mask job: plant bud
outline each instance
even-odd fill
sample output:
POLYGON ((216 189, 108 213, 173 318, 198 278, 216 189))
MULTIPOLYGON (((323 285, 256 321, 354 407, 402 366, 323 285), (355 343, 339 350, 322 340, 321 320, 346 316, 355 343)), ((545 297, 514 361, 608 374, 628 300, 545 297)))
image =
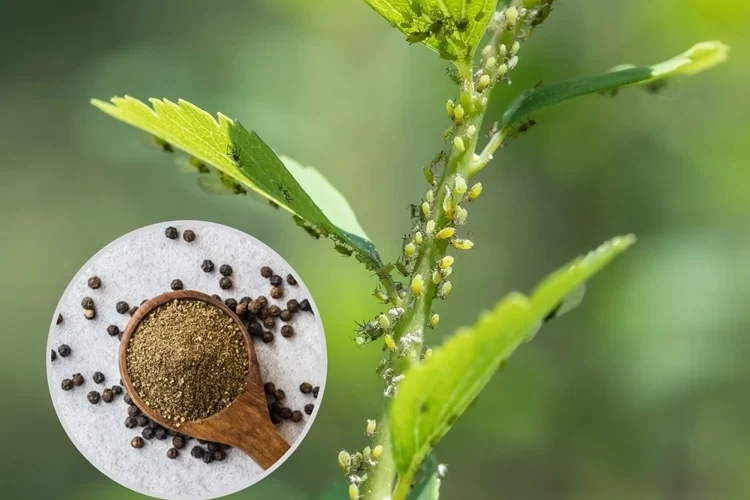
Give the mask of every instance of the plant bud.
POLYGON ((434 220, 430 220, 426 223, 425 230, 428 235, 430 235, 434 232, 435 226, 435 222, 434 220))
POLYGON ((396 351, 396 345, 394 340, 391 335, 388 334, 384 336, 384 342, 386 347, 389 351, 394 352, 396 351))
POLYGON ((462 125, 465 117, 465 113, 464 108, 461 104, 459 104, 454 107, 454 120, 457 125, 462 125))
POLYGON ((499 78, 503 78, 508 72, 508 66, 505 64, 501 64, 498 68, 497 74, 499 78))
POLYGON ((455 119, 455 105, 453 101, 449 99, 446 103, 446 111, 448 115, 451 120, 455 119))
POLYGON ((447 239, 452 237, 455 233, 455 228, 451 227, 446 227, 439 231, 436 236, 436 239, 441 240, 447 239))
POLYGON ((377 424, 376 420, 369 420, 368 418, 367 422, 366 431, 366 435, 368 436, 372 436, 376 433, 377 424))
POLYGON ((423 241, 423 237, 422 233, 418 231, 418 232, 415 233, 415 241, 417 245, 421 245, 423 241))
POLYGON ((418 297, 422 294, 424 286, 424 282, 423 278, 421 274, 417 274, 412 280, 411 285, 411 289, 414 294, 418 297))
POLYGON ((350 455, 346 450, 341 450, 338 455, 337 462, 338 460, 338 465, 344 473, 344 474, 348 474, 350 469, 351 459, 350 455))
POLYGON ((440 288, 439 294, 442 298, 446 298, 450 293, 452 289, 452 283, 449 281, 445 281, 440 288))
POLYGON ((484 91, 489 85, 491 81, 490 76, 486 74, 485 74, 480 77, 478 84, 477 89, 480 92, 484 91))
POLYGON ((410 242, 404 247, 404 253, 405 257, 410 258, 415 254, 416 250, 414 243, 410 242))
POLYGON ((483 187, 480 181, 472 186, 469 192, 468 199, 469 201, 473 201, 479 197, 481 195, 483 187))
POLYGON ((359 489, 357 485, 353 483, 351 484, 350 484, 348 489, 349 499, 352 500, 358 500, 359 496, 359 489))
POLYGON ((377 460, 382 456, 383 450, 383 446, 381 445, 376 445, 372 450, 372 454, 371 452, 372 459, 377 460))
POLYGON ((441 269, 445 269, 449 267, 451 267, 454 262, 454 257, 450 256, 444 256, 439 262, 439 266, 441 269))
POLYGON ((378 318, 378 322, 381 328, 384 329, 388 329, 390 326, 390 322, 389 318, 385 315, 384 314, 380 314, 378 318))
POLYGON ((463 195, 467 190, 467 185, 465 179, 459 174, 457 174, 454 181, 454 193, 459 195, 463 195))
MULTIPOLYGON (((430 327, 434 329, 435 328, 437 327, 439 323, 440 317, 438 314, 433 314, 431 318, 430 319, 430 327)), ((426 355, 425 358, 427 357, 426 355)))
POLYGON ((461 250, 469 250, 473 248, 474 244, 471 240, 465 239, 456 239, 451 242, 451 243, 454 248, 461 250))
POLYGON ((430 207, 429 203, 425 201, 425 202, 422 203, 421 208, 422 213, 425 217, 429 216, 430 212, 430 207))

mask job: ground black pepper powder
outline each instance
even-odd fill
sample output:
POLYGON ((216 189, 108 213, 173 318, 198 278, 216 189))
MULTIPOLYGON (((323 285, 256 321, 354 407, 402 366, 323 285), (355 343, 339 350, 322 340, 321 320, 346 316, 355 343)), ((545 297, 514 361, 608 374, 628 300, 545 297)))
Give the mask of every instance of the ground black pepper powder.
POLYGON ((191 450, 191 456, 198 459, 202 458, 204 454, 204 449, 199 446, 194 446, 191 450))
POLYGON ((109 403, 111 403, 114 399, 114 394, 112 390, 110 389, 105 389, 102 393, 101 398, 104 402, 109 403))
POLYGON ((303 418, 303 416, 301 412, 297 410, 296 410, 292 412, 291 419, 294 422, 300 422, 303 418))
POLYGON ((186 242, 190 243, 194 241, 196 237, 196 235, 194 231, 190 230, 186 230, 183 234, 183 238, 186 242))
POLYGON ((283 289, 280 287, 274 287, 270 290, 269 294, 272 298, 276 299, 280 299, 283 295, 283 289))
POLYGON ((88 279, 88 287, 92 289, 98 289, 101 287, 102 283, 100 278, 96 276, 95 276, 88 279))
POLYGON ((170 286, 173 291, 183 290, 184 286, 183 282, 180 279, 176 279, 171 282, 170 286))
POLYGON ((207 259, 202 262, 201 267, 202 270, 207 273, 210 273, 214 271, 214 264, 211 260, 207 259))
POLYGON ((222 277, 219 282, 219 285, 222 290, 226 290, 231 289, 233 285, 232 280, 228 277, 222 277))
POLYGON ((98 404, 100 400, 101 396, 100 395, 97 391, 92 391, 87 394, 87 398, 90 403, 93 404, 98 404))
POLYGON ((95 372, 93 375, 93 381, 98 384, 100 384, 104 382, 105 380, 105 376, 100 372, 95 372))
POLYGON ((91 310, 95 308, 95 304, 92 298, 90 297, 84 297, 81 302, 81 307, 85 310, 91 310))
POLYGON ((241 332, 232 318, 219 308, 199 300, 174 300, 155 309, 141 322, 131 338, 126 357, 128 370, 135 389, 150 408, 166 418, 178 423, 203 419, 225 408, 244 390, 249 362, 241 332))
POLYGON ((178 457, 179 453, 179 451, 175 448, 169 448, 166 454, 169 459, 174 459, 178 457))
POLYGON ((266 331, 261 335, 261 340, 265 343, 269 343, 273 342, 274 338, 274 336, 272 332, 266 331))
POLYGON ((84 377, 79 373, 73 374, 72 379, 72 380, 75 386, 79 386, 83 385, 84 381, 84 377))
POLYGON ((225 264, 221 266, 220 265, 220 270, 219 270, 221 275, 227 277, 231 276, 233 273, 233 269, 230 265, 226 264, 225 264))
POLYGON ((279 316, 279 317, 282 321, 287 322, 291 321, 293 316, 291 312, 289 310, 285 309, 283 310, 282 310, 279 316))
POLYGON ((130 307, 128 303, 124 301, 118 301, 116 305, 116 311, 121 314, 126 314, 129 310, 130 307))
POLYGON ((63 322, 63 318, 62 314, 58 314, 57 321, 56 319, 56 324, 59 325, 63 322))
POLYGON ((290 325, 283 325, 280 331, 281 335, 285 338, 289 338, 293 336, 295 332, 293 327, 290 325))
POLYGON ((261 267, 260 272, 261 276, 267 279, 274 275, 273 270, 268 266, 265 266, 261 267))
POLYGON ((304 408, 304 410, 307 415, 311 415, 314 409, 314 405, 312 404, 306 404, 304 408))
POLYGON ((140 449, 144 447, 145 443, 143 439, 140 437, 135 436, 131 441, 131 446, 136 449, 140 449))
POLYGON ((110 325, 107 329, 107 333, 111 336, 117 336, 120 334, 120 330, 118 326, 114 325, 110 325))
POLYGON ((312 392, 312 385, 306 382, 303 382, 300 386, 299 388, 300 392, 304 394, 308 394, 312 392))
POLYGON ((51 351, 51 361, 53 361, 54 362, 57 358, 57 354, 53 348, 51 351))
POLYGON ((175 240, 179 237, 179 233, 177 229, 171 226, 166 228, 165 233, 166 237, 169 239, 175 240))
POLYGON ((292 274, 288 274, 286 278, 286 282, 291 286, 295 286, 298 284, 297 281, 292 274))
POLYGON ((60 356, 64 358, 69 356, 70 355, 72 351, 70 347, 66 344, 63 344, 58 347, 58 352, 60 356))
POLYGON ((61 383, 61 386, 62 390, 66 391, 70 391, 74 387, 74 383, 72 380, 68 379, 63 379, 61 383))

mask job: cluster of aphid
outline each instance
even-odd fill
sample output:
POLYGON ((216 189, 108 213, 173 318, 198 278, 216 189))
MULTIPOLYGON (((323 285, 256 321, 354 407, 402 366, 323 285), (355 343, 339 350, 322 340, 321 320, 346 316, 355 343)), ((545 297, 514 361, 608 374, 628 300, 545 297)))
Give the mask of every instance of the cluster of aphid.
MULTIPOLYGON (((403 19, 399 26, 407 35, 407 41, 411 44, 433 40, 442 58, 449 60, 457 60, 456 53, 462 52, 469 55, 463 35, 469 26, 469 19, 464 17, 456 19, 439 8, 434 8, 429 11, 425 10, 418 0, 408 0, 409 10, 402 11, 403 19)), ((484 10, 475 15, 478 22, 488 14, 484 10)))
MULTIPOLYGON (((366 481, 371 470, 378 462, 382 455, 383 451, 383 445, 373 443, 372 447, 368 445, 363 449, 352 454, 344 450, 340 451, 337 458, 338 464, 349 482, 348 492, 350 500, 357 500, 360 496, 360 486, 366 481)), ((375 420, 367 420, 365 431, 365 435, 371 439, 375 438, 377 431, 377 425, 375 420)))

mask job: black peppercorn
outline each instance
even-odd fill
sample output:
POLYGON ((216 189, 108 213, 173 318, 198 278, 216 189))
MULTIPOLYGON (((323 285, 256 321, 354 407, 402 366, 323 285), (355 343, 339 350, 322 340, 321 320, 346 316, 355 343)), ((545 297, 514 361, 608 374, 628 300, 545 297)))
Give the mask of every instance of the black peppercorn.
POLYGON ((106 389, 102 391, 102 393, 101 397, 103 401, 107 403, 111 403, 114 399, 114 394, 112 390, 110 389, 106 389))
POLYGON ((312 404, 306 404, 304 408, 304 410, 307 415, 311 415, 313 411, 314 407, 314 405, 312 404))
POLYGON ((243 296, 239 302, 241 303, 248 304, 251 302, 252 302, 252 298, 248 296, 245 296, 244 298, 243 296))
POLYGON ((228 277, 222 277, 219 282, 219 285, 222 290, 226 290, 231 289, 233 285, 232 280, 228 277))
POLYGON ((127 404, 129 405, 133 405, 133 402, 129 394, 125 393, 123 397, 123 401, 127 404))
POLYGON ((72 351, 70 347, 65 344, 63 344, 58 347, 58 352, 60 356, 64 358, 69 356, 70 355, 72 351))
POLYGON ((75 386, 79 386, 83 385, 84 381, 84 377, 79 373, 73 374, 72 379, 72 380, 75 386))
POLYGON ((225 300, 225 304, 230 310, 235 311, 237 307, 237 302, 234 298, 229 298, 225 300))
POLYGON ((177 229, 171 226, 166 228, 165 233, 166 237, 169 239, 175 240, 179 237, 179 233, 177 229))
POLYGON ((155 432, 153 428, 149 426, 143 429, 141 435, 142 433, 143 438, 150 440, 154 438, 155 436, 155 432))
POLYGON ((137 425, 137 421, 135 418, 131 417, 127 417, 125 420, 124 424, 126 428, 131 429, 135 428, 137 425))
POLYGON ((280 299, 283 295, 283 289, 280 287, 272 287, 269 293, 272 298, 276 299, 280 299))
POLYGON ((96 311, 93 309, 86 309, 84 312, 84 317, 89 320, 91 320, 95 319, 96 315, 96 311))
POLYGON ((116 305, 116 311, 121 314, 125 314, 129 311, 129 307, 130 307, 128 303, 124 301, 118 301, 116 305))
POLYGON ((288 420, 292 418, 292 413, 293 413, 291 409, 287 407, 282 407, 280 415, 283 419, 288 420))
POLYGON ((207 259, 202 262, 201 267, 202 270, 207 273, 213 272, 214 268, 214 264, 211 260, 207 259))
POLYGON ((272 275, 269 279, 270 284, 274 287, 279 287, 283 284, 283 280, 280 276, 276 275, 272 275))
POLYGON ((118 326, 114 325, 110 325, 107 329, 107 333, 111 336, 117 336, 120 334, 120 330, 118 326))
POLYGON ((213 462, 214 460, 214 458, 213 453, 209 452, 205 452, 202 458, 204 463, 209 464, 213 462))
POLYGON ((273 271, 270 267, 266 266, 262 266, 264 267, 261 267, 260 272, 261 276, 265 278, 270 278, 274 275, 273 271))
POLYGON ((301 310, 306 311, 311 311, 311 306, 308 299, 305 299, 301 301, 299 305, 301 310))
POLYGON ((281 389, 277 389, 274 393, 274 395, 277 401, 283 401, 285 398, 285 392, 281 389))
POLYGON ((98 404, 100 400, 101 396, 100 395, 97 391, 92 391, 87 394, 87 398, 90 403, 93 404, 98 404))
POLYGON ((93 381, 98 384, 100 384, 104 382, 105 380, 105 376, 100 372, 95 372, 93 375, 93 381))
POLYGON ((303 382, 300 386, 299 388, 300 392, 304 394, 308 394, 312 392, 312 385, 306 382, 303 382))
POLYGON ((268 316, 263 321, 264 326, 269 329, 273 329, 274 328, 276 323, 275 318, 268 316))
POLYGON ((247 303, 241 302, 236 305, 236 306, 234 310, 238 317, 243 318, 246 316, 247 310, 247 303))
POLYGON ((55 350, 51 350, 51 361, 55 361, 57 358, 57 352, 56 354, 55 350))
POLYGON ((173 437, 172 442, 174 448, 179 450, 184 448, 186 441, 184 437, 180 436, 177 436, 173 437))
POLYGON ((174 459, 178 457, 179 453, 179 451, 175 448, 171 448, 169 449, 168 449, 166 454, 169 459, 174 459))
POLYGON ((247 330, 250 335, 253 336, 260 336, 264 333, 260 324, 254 321, 250 323, 249 324, 247 330))
POLYGON ((221 302, 223 302, 220 296, 216 294, 215 294, 211 296, 213 297, 211 298, 213 298, 218 301, 221 302))
POLYGON ((183 290, 184 286, 182 280, 176 279, 172 281, 170 286, 173 291, 183 290))
POLYGON ((138 407, 134 405, 129 405, 128 410, 128 415, 132 417, 136 417, 140 415, 141 413, 138 407))
POLYGON ((264 392, 269 395, 275 394, 274 393, 276 389, 274 383, 270 382, 264 384, 264 392))
POLYGON ((213 452, 214 459, 217 461, 223 461, 226 457, 226 453, 222 450, 220 449, 213 452))
POLYGON ((253 314, 257 314, 264 308, 264 304, 258 301, 260 300, 255 300, 248 304, 248 312, 252 313, 253 314))
POLYGON ((168 435, 167 431, 163 428, 160 427, 155 430, 155 437, 159 440, 163 440, 167 439, 168 435))
POLYGON ((283 337, 288 338, 292 337, 295 333, 294 328, 290 325, 283 325, 281 328, 280 332, 283 337))
POLYGON ((303 416, 301 412, 297 410, 296 410, 292 412, 291 419, 294 422, 299 422, 302 420, 303 416))
POLYGON ((231 276, 233 273, 233 268, 229 265, 225 264, 221 266, 220 265, 220 270, 219 270, 221 275, 227 277, 231 276))
POLYGON ((74 385, 73 381, 69 379, 63 379, 61 383, 61 387, 64 391, 68 391, 72 389, 73 389, 74 385))
POLYGON ((283 310, 282 310, 279 316, 279 317, 282 321, 287 322, 291 321, 293 316, 291 312, 289 310, 285 309, 283 310))
POLYGON ((119 385, 113 385, 111 388, 112 392, 116 395, 122 395, 124 391, 123 392, 123 388, 119 385))
POLYGON ((81 307, 85 310, 91 310, 95 308, 95 304, 92 298, 90 297, 84 297, 81 302, 81 307))
POLYGON ((129 311, 129 315, 132 317, 135 314, 139 307, 137 306, 133 306, 129 311))
POLYGON ((273 305, 268 308, 269 315, 273 317, 277 317, 281 315, 281 310, 279 306, 273 305))
POLYGON ((260 307, 262 309, 266 307, 268 303, 268 299, 264 296, 259 296, 256 300, 260 307))
POLYGON ((274 338, 274 336, 272 332, 266 331, 261 335, 261 340, 265 343, 269 343, 273 342, 274 338))
POLYGON ((58 316, 56 320, 56 324, 59 325, 63 322, 63 318, 62 314, 58 314, 58 316))
POLYGON ((201 444, 207 445, 206 444, 209 442, 205 440, 199 438, 198 441, 201 444))
POLYGON ((312 393, 314 398, 317 398, 319 393, 320 388, 319 386, 315 386, 313 389, 312 393))
POLYGON ((196 237, 195 233, 191 230, 186 230, 183 234, 183 238, 186 242, 190 243, 194 241, 196 237))
POLYGON ((100 278, 96 276, 95 276, 88 279, 88 287, 92 289, 98 289, 101 287, 102 283, 100 278))
POLYGON ((191 450, 191 456, 199 459, 203 457, 204 455, 204 451, 202 447, 198 446, 194 446, 191 450))
POLYGON ((272 423, 277 424, 281 422, 281 419, 279 415, 275 413, 271 413, 270 416, 272 423))
POLYGON ((292 286, 296 286, 298 284, 297 281, 292 274, 288 274, 286 278, 286 282, 290 285, 292 286))
POLYGON ((142 449, 145 444, 144 440, 140 437, 136 436, 131 441, 131 446, 136 449, 142 449))
POLYGON ((210 442, 208 443, 207 444, 207 449, 212 452, 216 451, 221 449, 221 445, 218 443, 214 442, 210 442))
POLYGON ((145 415, 141 414, 136 417, 137 423, 139 427, 145 427, 149 425, 150 424, 150 420, 145 415))

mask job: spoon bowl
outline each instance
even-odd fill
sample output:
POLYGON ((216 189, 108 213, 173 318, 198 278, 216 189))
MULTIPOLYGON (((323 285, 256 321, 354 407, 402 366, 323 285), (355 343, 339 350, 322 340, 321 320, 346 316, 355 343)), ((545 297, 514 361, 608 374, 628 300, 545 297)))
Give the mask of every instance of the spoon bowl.
POLYGON ((122 382, 135 405, 150 419, 163 427, 203 440, 226 444, 240 449, 249 456, 265 470, 278 461, 289 449, 289 445, 280 435, 270 419, 258 363, 253 344, 242 321, 226 305, 210 296, 194 290, 179 290, 158 295, 139 306, 123 333, 119 354, 119 365, 122 382), (163 417, 148 407, 133 386, 128 370, 127 361, 127 353, 131 338, 144 318, 157 308, 173 300, 198 300, 220 309, 233 319, 241 333, 248 357, 248 372, 244 390, 229 406, 205 419, 178 423, 163 417))

